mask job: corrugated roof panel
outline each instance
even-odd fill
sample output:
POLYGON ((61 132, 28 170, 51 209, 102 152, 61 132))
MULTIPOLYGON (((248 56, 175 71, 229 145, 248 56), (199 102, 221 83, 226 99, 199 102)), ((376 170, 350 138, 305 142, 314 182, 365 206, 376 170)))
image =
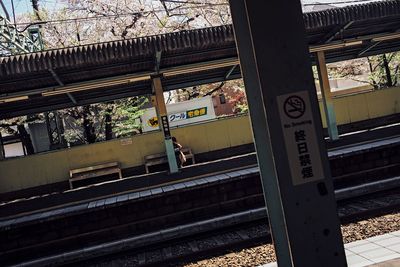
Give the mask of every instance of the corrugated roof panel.
MULTIPOLYGON (((166 67, 209 60, 236 56, 234 33, 231 25, 222 26, 202 29, 188 30, 160 35, 103 43, 46 51, 23 55, 0 58, 0 76, 9 89, 26 88, 24 84, 15 85, 15 88, 11 88, 10 81, 22 75, 34 75, 38 73, 44 74, 40 78, 49 81, 43 85, 55 82, 47 70, 52 67, 60 76, 65 71, 78 71, 96 69, 98 66, 109 69, 109 75, 120 75, 133 72, 154 69, 154 51, 162 51, 162 58, 161 65, 166 67), (114 66, 117 62, 120 66, 114 66)), ((381 30, 380 25, 383 18, 386 22, 392 16, 400 17, 400 0, 393 0, 382 2, 378 2, 341 8, 330 9, 322 11, 307 13, 303 16, 308 35, 309 44, 316 44, 318 39, 330 33, 335 26, 342 26, 351 21, 357 21, 351 26, 358 27, 363 34, 374 33, 377 28, 381 30), (374 21, 375 27, 370 27, 367 21, 374 21), (360 27, 362 20, 366 26, 360 27)), ((390 23, 381 27, 391 26, 383 29, 393 31, 396 27, 396 21, 390 23)), ((93 72, 93 79, 106 74, 99 71, 102 75, 93 72)), ((80 81, 84 77, 76 77, 71 82, 80 81)), ((344 34, 355 33, 350 27, 344 34)))

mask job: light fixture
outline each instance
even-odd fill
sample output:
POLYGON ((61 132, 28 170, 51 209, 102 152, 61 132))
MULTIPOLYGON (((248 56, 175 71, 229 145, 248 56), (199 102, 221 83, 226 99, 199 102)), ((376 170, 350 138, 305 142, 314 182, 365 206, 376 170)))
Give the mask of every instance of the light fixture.
POLYGON ((394 33, 396 34, 391 34, 385 35, 378 37, 373 38, 372 41, 377 42, 385 41, 390 40, 396 39, 400 38, 400 33, 394 33))
POLYGON ((83 84, 79 85, 79 84, 54 88, 52 90, 46 91, 42 93, 42 96, 50 96, 68 93, 90 90, 117 85, 123 84, 127 84, 139 81, 148 80, 150 79, 150 75, 132 75, 130 76, 121 78, 117 80, 107 81, 98 81, 86 84, 83 84))
POLYGON ((238 58, 231 58, 229 59, 223 60, 219 60, 212 62, 208 62, 205 64, 194 64, 188 65, 181 67, 177 67, 163 70, 162 72, 165 77, 178 75, 183 74, 196 72, 209 70, 213 69, 226 67, 235 65, 239 64, 239 62, 238 58))
POLYGON ((16 96, 18 97, 13 97, 0 99, 0 104, 12 102, 24 100, 26 100, 30 97, 26 96, 16 96))
POLYGON ((316 46, 312 46, 308 49, 311 53, 315 52, 331 50, 343 48, 351 46, 361 45, 364 42, 360 40, 356 41, 350 41, 333 44, 329 44, 316 46))

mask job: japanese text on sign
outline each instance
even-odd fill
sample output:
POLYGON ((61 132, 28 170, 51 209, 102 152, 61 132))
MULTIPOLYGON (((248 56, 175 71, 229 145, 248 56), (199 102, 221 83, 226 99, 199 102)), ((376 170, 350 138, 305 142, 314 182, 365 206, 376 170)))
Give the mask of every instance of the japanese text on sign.
POLYGON ((164 134, 165 137, 167 138, 171 137, 169 126, 169 124, 167 116, 161 116, 162 125, 164 134))
POLYGON ((201 107, 203 108, 193 109, 195 110, 190 110, 186 112, 187 116, 187 118, 193 118, 206 115, 207 113, 207 107, 201 107))
MULTIPOLYGON (((192 110, 186 111, 185 111, 168 115, 169 122, 174 122, 189 119, 207 115, 207 107, 203 107, 192 110)), ((154 128, 158 127, 158 121, 157 117, 152 117, 147 121, 147 125, 154 128)))
POLYGON ((324 178, 322 164, 319 152, 318 142, 315 131, 310 105, 309 95, 307 91, 302 91, 294 94, 290 94, 278 96, 279 109, 282 127, 292 180, 294 185, 298 185, 324 178))
POLYGON ((171 122, 183 120, 187 118, 186 112, 181 112, 179 113, 171 114, 167 117, 169 117, 169 121, 171 122))
POLYGON ((307 145, 306 135, 304 130, 299 130, 294 132, 295 138, 295 140, 297 144, 298 155, 300 165, 302 168, 301 172, 303 176, 304 179, 311 178, 313 177, 313 173, 311 160, 307 145))

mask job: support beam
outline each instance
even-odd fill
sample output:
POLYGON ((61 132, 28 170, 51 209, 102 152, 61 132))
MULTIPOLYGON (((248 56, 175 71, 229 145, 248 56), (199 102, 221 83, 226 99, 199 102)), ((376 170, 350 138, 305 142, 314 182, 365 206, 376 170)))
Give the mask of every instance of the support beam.
MULTIPOLYGON (((47 130, 48 130, 48 134, 50 146, 51 149, 62 147, 64 146, 65 142, 65 141, 62 135, 64 133, 64 129, 62 124, 61 119, 57 111, 53 111, 49 112, 46 112, 45 114, 47 130)), ((50 68, 49 71, 52 75, 54 79, 60 86, 64 86, 64 84, 54 70, 50 68)), ((71 93, 67 93, 68 96, 76 106, 77 102, 71 93)))
POLYGON ((339 26, 336 28, 331 32, 322 38, 321 37, 322 42, 326 44, 330 42, 336 38, 339 34, 341 34, 355 22, 353 21, 349 21, 349 22, 342 26, 339 26))
POLYGON ((360 57, 362 56, 369 51, 381 43, 383 42, 381 41, 376 41, 378 42, 373 42, 368 46, 360 51, 357 56, 360 57))
POLYGON ((52 75, 54 79, 60 86, 64 86, 64 84, 58 76, 56 72, 52 69, 50 67, 49 71, 52 75))
POLYGON ((325 56, 323 51, 319 51, 317 54, 317 66, 319 81, 322 97, 323 104, 328 131, 330 140, 335 140, 339 139, 338 132, 336 117, 332 98, 331 91, 327 69, 325 60, 325 56))
MULTIPOLYGON (((65 85, 61 80, 57 74, 54 70, 50 68, 49 70, 53 77, 60 86, 65 86, 65 85)), ((78 103, 75 98, 72 94, 73 93, 68 92, 66 93, 67 95, 74 104, 78 104, 78 103)))
POLYGON ((370 41, 370 44, 365 48, 360 51, 357 55, 357 57, 361 57, 366 53, 380 44, 385 41, 389 41, 400 38, 400 29, 397 29, 397 30, 389 34, 385 34, 378 36, 372 36, 369 41, 370 41))
POLYGON ((226 74, 224 78, 226 80, 227 80, 238 65, 237 63, 235 66, 234 64, 226 74))
POLYGON ((78 103, 74 96, 73 97, 72 93, 67 93, 67 95, 74 104, 77 105, 78 103))
POLYGON ((163 90, 160 76, 155 76, 151 77, 153 90, 155 94, 155 104, 159 125, 163 133, 165 142, 166 152, 168 160, 170 173, 174 173, 178 172, 178 168, 173 144, 169 126, 168 116, 165 102, 163 94, 163 90))
POLYGON ((344 252, 329 166, 323 138, 318 102, 305 39, 305 32, 300 1, 286 0, 259 1, 249 0, 230 0, 235 34, 240 53, 246 50, 246 41, 251 43, 252 56, 240 55, 242 70, 246 84, 259 84, 254 87, 245 86, 247 94, 253 98, 249 106, 260 167, 263 185, 272 182, 270 191, 264 192, 271 224, 272 232, 277 253, 278 267, 323 267, 347 266, 344 252), (275 210, 269 208, 276 204, 275 210), (279 203, 270 203, 276 199, 279 203), (240 5, 239 1, 243 1, 244 5, 240 5), (260 92, 250 92, 254 90, 260 90, 260 92), (268 173, 273 177, 267 177, 268 173), (263 122, 257 121, 262 118, 263 122))

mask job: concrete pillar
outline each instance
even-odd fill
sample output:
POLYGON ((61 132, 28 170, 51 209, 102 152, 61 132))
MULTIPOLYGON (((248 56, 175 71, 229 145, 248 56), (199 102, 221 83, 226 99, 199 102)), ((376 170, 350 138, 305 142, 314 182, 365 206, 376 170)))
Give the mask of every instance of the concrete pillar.
POLYGON ((317 65, 319 81, 322 97, 323 104, 325 115, 330 140, 336 140, 339 138, 335 112, 332 99, 331 90, 329 82, 329 78, 326 65, 324 51, 319 51, 315 54, 317 54, 317 65))
POLYGON ((163 94, 163 89, 160 76, 155 76, 151 78, 152 82, 153 91, 155 94, 155 105, 160 128, 163 131, 164 139, 169 166, 170 173, 174 173, 178 172, 178 168, 176 160, 175 155, 174 149, 169 126, 168 116, 166 108, 165 100, 163 94))
POLYGON ((246 15, 245 4, 243 0, 238 1, 231 1, 231 13, 234 23, 235 33, 241 33, 235 37, 239 56, 242 75, 246 90, 246 96, 249 106, 249 112, 251 119, 252 129, 255 146, 257 153, 258 164, 260 169, 262 185, 264 194, 269 197, 265 197, 267 210, 268 214, 274 216, 269 216, 269 223, 275 248, 275 253, 280 260, 280 264, 284 266, 291 266, 291 254, 288 244, 289 242, 286 233, 285 219, 275 167, 274 159, 272 154, 270 136, 265 111, 261 101, 262 97, 261 89, 258 80, 256 62, 253 53, 251 39, 246 37, 250 35, 248 21, 246 15))
POLYGON ((265 197, 275 246, 277 253, 278 266, 282 267, 297 266, 295 267, 346 266, 346 262, 334 195, 328 160, 322 133, 322 128, 318 104, 308 51, 305 39, 305 32, 300 1, 286 0, 257 1, 251 0, 230 0, 231 10, 241 66, 246 86, 246 93, 249 97, 249 106, 265 197))

